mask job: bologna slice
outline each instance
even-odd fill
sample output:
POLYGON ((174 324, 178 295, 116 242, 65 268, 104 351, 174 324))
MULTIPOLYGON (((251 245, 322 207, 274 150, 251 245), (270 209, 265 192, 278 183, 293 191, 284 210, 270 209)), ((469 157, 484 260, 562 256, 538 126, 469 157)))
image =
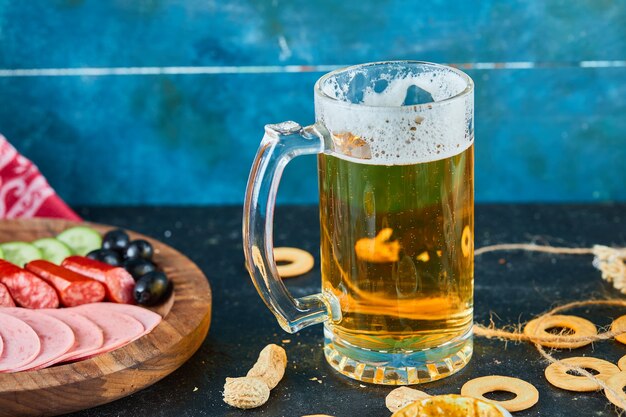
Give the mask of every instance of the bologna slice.
POLYGON ((28 263, 25 268, 29 271, 38 276, 55 288, 59 296, 60 302, 63 306, 71 307, 89 303, 101 302, 105 296, 105 288, 103 284, 95 280, 50 262, 43 260, 36 260, 28 263))
POLYGON ((20 308, 4 308, 2 312, 22 320, 32 328, 38 336, 41 344, 41 348, 38 355, 30 362, 22 366, 13 368, 9 371, 15 372, 44 367, 49 364, 54 363, 56 359, 64 354, 74 345, 75 339, 74 333, 68 325, 61 321, 38 311, 20 308))
POLYGON ((135 282, 131 275, 124 269, 120 267, 114 267, 105 263, 79 256, 72 256, 67 258, 63 261, 62 266, 75 272, 96 280, 104 284, 106 288, 106 296, 107 300, 118 303, 133 304, 134 302, 133 293, 135 282))
POLYGON ((75 342, 70 350, 56 359, 53 363, 67 362, 70 358, 80 356, 91 351, 95 351, 104 344, 104 335, 102 329, 92 321, 71 309, 47 309, 39 311, 62 321, 70 327, 74 333, 75 337, 75 342))
POLYGON ((4 284, 0 283, 0 307, 15 307, 15 304, 12 298, 8 289, 4 284))
POLYGON ((100 309, 90 308, 91 304, 77 307, 72 310, 91 320, 103 330, 104 342, 101 347, 85 353, 67 358, 66 360, 77 360, 89 358, 100 354, 109 352, 121 347, 133 341, 136 337, 144 332, 144 327, 139 321, 129 315, 111 311, 104 312, 100 309))
POLYGON ((128 315, 139 321, 144 326, 144 331, 140 334, 136 336, 134 340, 152 331, 162 320, 160 315, 149 310, 138 306, 125 304, 107 303, 96 303, 98 304, 93 304, 83 307, 95 310, 100 310, 104 316, 108 311, 112 311, 128 315))
POLYGON ((8 372, 13 369, 21 367, 33 361, 38 355, 41 349, 41 345, 39 337, 31 327, 23 321, 7 314, 0 313, 0 335, 4 342, 3 352, 0 356, 0 372, 8 372))
POLYGON ((0 283, 4 284, 8 289, 12 298, 16 304, 23 307, 32 309, 49 308, 57 308, 59 304, 57 293, 52 287, 40 278, 31 273, 4 260, 0 260, 0 283))

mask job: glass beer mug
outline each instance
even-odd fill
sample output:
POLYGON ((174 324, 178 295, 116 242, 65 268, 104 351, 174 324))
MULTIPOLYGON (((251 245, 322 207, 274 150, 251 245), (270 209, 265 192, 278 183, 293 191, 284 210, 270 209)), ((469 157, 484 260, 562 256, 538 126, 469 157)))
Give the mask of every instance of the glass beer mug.
POLYGON ((379 384, 415 384, 441 379, 462 369, 472 356, 473 289, 473 164, 473 82, 465 73, 453 68, 425 62, 398 61, 365 64, 337 70, 321 77, 314 87, 316 123, 304 128, 294 122, 268 125, 250 173, 245 199, 243 233, 246 264, 257 290, 284 330, 292 333, 312 324, 324 323, 325 358, 337 371, 356 380, 379 384), (273 254, 272 225, 276 194, 283 169, 292 158, 306 154, 318 154, 321 237, 321 293, 298 298, 292 297, 278 275, 273 254))

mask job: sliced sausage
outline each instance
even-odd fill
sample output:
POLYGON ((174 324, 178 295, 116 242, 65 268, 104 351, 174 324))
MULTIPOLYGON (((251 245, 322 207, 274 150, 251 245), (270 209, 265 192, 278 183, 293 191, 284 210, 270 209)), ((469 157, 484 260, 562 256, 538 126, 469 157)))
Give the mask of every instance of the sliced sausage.
POLYGON ((7 314, 0 313, 0 335, 4 342, 3 352, 0 356, 0 372, 7 372, 12 369, 21 367, 33 361, 39 354, 41 347, 40 339, 33 329, 23 321, 7 314))
POLYGON ((86 353, 102 347, 104 340, 104 335, 102 329, 92 321, 71 309, 68 308, 64 309, 51 309, 37 310, 42 313, 46 314, 62 321, 71 328, 75 336, 75 340, 74 344, 69 351, 57 358, 54 362, 57 363, 69 361, 73 357, 77 357, 86 353))
POLYGON ((90 358, 99 354, 106 353, 121 347, 129 343, 144 331, 144 327, 139 321, 128 315, 112 311, 103 314, 101 309, 94 309, 90 307, 94 304, 89 304, 73 308, 74 311, 84 316, 95 323, 103 330, 104 342, 101 347, 66 359, 69 360, 77 360, 90 358))
POLYGON ((0 283, 0 307, 15 307, 15 304, 12 298, 8 289, 4 284, 0 283))
POLYGON ((47 261, 43 260, 36 260, 28 263, 25 268, 29 271, 35 274, 54 287, 58 294, 61 304, 67 307, 71 307, 89 303, 101 302, 105 296, 105 288, 103 284, 93 279, 47 261))
POLYGON ((22 307, 34 309, 45 308, 57 308, 59 304, 59 300, 56 291, 47 283, 40 278, 29 272, 4 260, 0 260, 0 283, 4 284, 8 289, 12 298, 17 305, 22 307))
POLYGON ((105 263, 79 256, 72 256, 67 258, 63 261, 62 266, 73 271, 98 281, 104 284, 106 288, 106 296, 107 300, 118 303, 134 304, 133 291, 135 283, 131 275, 124 269, 120 267, 114 267, 105 263))
POLYGON ((45 367, 55 362, 56 359, 67 352, 74 344, 75 338, 74 334, 70 327, 61 321, 55 318, 35 310, 20 308, 5 308, 1 311, 6 314, 10 315, 23 321, 33 329, 39 338, 41 347, 38 355, 30 362, 19 367, 14 367, 8 371, 12 372, 22 371, 45 367))
POLYGON ((126 314, 138 320, 144 327, 144 331, 140 334, 136 336, 135 340, 144 335, 150 332, 162 321, 162 317, 158 314, 145 308, 133 305, 112 303, 103 302, 105 303, 96 303, 84 307, 95 310, 100 310, 102 315, 106 315, 110 311, 126 314))

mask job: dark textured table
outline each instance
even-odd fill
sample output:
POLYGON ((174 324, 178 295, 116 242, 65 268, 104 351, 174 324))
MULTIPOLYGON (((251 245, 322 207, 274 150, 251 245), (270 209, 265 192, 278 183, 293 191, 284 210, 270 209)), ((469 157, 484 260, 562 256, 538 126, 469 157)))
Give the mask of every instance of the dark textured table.
MULTIPOLYGON (((321 348, 323 328, 316 326, 292 335, 284 333, 259 298, 244 268, 241 238, 241 207, 155 208, 117 208, 80 208, 80 214, 89 220, 132 229, 164 241, 189 256, 207 274, 213 290, 213 320, 208 337, 194 357, 177 371, 151 387, 121 400, 71 415, 75 417, 114 416, 279 416, 292 417, 321 413, 338 417, 361 416, 389 416, 383 400, 391 388, 362 384, 337 374, 325 362, 321 348), (272 392, 269 403, 255 410, 244 411, 231 408, 221 401, 224 377, 245 375, 262 348, 269 343, 283 344, 288 354, 289 364, 284 380, 272 392)), ((558 303, 594 297, 616 297, 620 294, 603 281, 591 264, 591 256, 561 256, 537 253, 499 252, 477 256, 475 270, 475 318, 478 323, 487 323, 491 313, 499 325, 522 322, 558 303)), ((558 246, 586 247, 595 244, 626 247, 626 204, 604 205, 479 205, 476 209, 476 247, 503 242, 533 242, 558 246)), ((540 400, 536 406, 514 416, 606 416, 618 414, 601 393, 572 393, 551 387, 542 376, 546 364, 529 344, 504 343, 494 340, 476 339, 474 357, 467 367, 452 377, 419 387, 430 394, 459 393, 462 384, 474 377, 495 374, 516 376, 531 382, 540 390, 540 400)), ((316 207, 280 207, 277 212, 275 238, 277 244, 301 247, 317 256, 319 237, 316 207)), ((585 348, 557 353, 557 357, 591 355, 615 362, 626 353, 626 346, 606 340, 585 348)), ((287 281, 291 291, 298 297, 319 290, 319 271, 317 267, 310 274, 287 281)), ((608 325, 613 317, 626 313, 617 309, 595 308, 571 312, 588 318, 601 327, 608 325)))

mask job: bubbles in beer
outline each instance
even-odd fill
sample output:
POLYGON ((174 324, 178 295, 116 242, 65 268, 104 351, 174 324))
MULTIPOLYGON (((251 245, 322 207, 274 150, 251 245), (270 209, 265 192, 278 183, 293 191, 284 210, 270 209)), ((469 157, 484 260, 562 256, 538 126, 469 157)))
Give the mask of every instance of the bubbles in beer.
POLYGON ((353 135, 368 144, 370 157, 366 159, 356 158, 337 149, 338 156, 361 163, 389 165, 405 165, 433 161, 457 155, 473 144, 473 127, 471 123, 473 108, 473 94, 468 94, 449 100, 467 90, 468 82, 460 73, 434 68, 421 72, 410 72, 384 73, 373 76, 357 68, 340 73, 325 80, 321 86, 324 93, 338 101, 323 101, 316 97, 316 112, 320 121, 335 135, 353 135))

